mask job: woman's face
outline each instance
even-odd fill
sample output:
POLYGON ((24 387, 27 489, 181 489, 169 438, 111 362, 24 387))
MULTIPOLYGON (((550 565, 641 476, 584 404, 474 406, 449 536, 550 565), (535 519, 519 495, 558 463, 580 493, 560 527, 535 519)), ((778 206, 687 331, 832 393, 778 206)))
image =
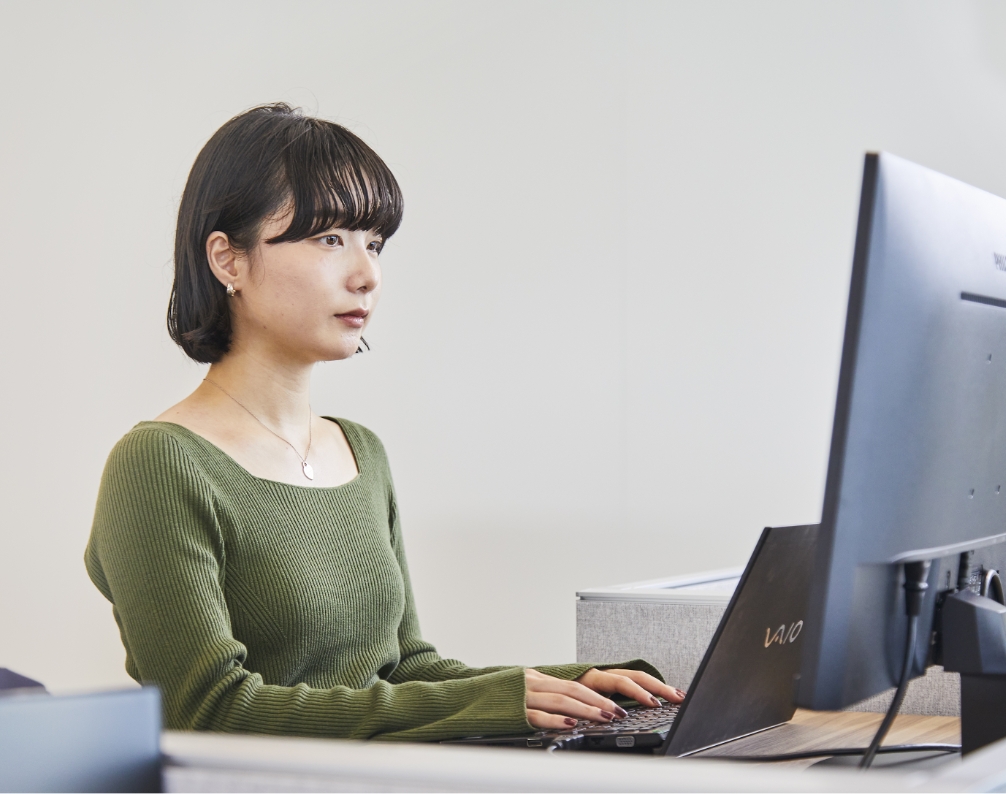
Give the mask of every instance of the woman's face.
MULTIPOLYGON (((334 228, 302 241, 272 244, 261 242, 245 255, 235 255, 232 283, 238 292, 230 303, 233 321, 232 351, 252 348, 291 360, 307 363, 348 358, 355 353, 380 296, 381 278, 379 255, 384 240, 373 231, 350 231, 334 228)), ((279 235, 287 228, 289 218, 285 215, 265 221, 261 230, 260 242, 279 235)), ((213 264, 212 234, 207 247, 213 264)))

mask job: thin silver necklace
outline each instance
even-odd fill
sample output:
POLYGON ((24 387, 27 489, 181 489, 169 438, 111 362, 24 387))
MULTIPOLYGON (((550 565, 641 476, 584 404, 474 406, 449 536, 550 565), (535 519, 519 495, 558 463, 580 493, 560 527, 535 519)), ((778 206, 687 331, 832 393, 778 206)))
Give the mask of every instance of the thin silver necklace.
POLYGON ((293 444, 267 426, 249 409, 241 403, 222 387, 214 381, 207 377, 203 380, 209 383, 217 388, 243 409, 259 423, 262 427, 288 445, 295 453, 301 462, 302 472, 307 479, 314 480, 314 472, 313 467, 309 464, 307 459, 310 453, 312 441, 312 423, 311 418, 313 415, 309 407, 309 441, 306 453, 302 457, 293 444))

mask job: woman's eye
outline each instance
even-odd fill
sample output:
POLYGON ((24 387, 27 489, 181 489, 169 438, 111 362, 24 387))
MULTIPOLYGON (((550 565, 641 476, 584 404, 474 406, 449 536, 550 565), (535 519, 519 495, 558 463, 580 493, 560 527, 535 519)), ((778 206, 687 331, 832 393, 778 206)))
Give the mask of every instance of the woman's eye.
POLYGON ((383 247, 383 241, 379 240, 375 240, 370 243, 368 247, 371 250, 380 253, 383 247))
POLYGON ((341 243, 341 238, 337 235, 328 235, 321 238, 324 245, 331 247, 333 247, 341 243))

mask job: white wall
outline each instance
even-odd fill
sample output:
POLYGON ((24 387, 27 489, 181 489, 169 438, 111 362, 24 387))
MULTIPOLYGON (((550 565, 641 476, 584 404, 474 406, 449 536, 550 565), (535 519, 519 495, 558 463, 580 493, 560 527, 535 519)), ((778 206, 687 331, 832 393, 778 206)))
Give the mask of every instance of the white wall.
POLYGON ((369 334, 374 353, 318 371, 314 406, 368 424, 386 441, 394 467, 423 627, 443 652, 476 664, 553 662, 573 659, 575 589, 743 562, 762 525, 815 521, 820 512, 863 151, 884 148, 1006 195, 1006 12, 996 3, 612 2, 174 2, 0 3, 0 401, 0 662, 63 689, 122 684, 122 652, 108 606, 88 582, 81 560, 104 456, 121 434, 183 396, 202 374, 173 347, 164 330, 174 214, 188 168, 205 139, 227 118, 256 103, 285 99, 351 126, 385 157, 404 186, 405 225, 385 251, 385 299, 369 334))

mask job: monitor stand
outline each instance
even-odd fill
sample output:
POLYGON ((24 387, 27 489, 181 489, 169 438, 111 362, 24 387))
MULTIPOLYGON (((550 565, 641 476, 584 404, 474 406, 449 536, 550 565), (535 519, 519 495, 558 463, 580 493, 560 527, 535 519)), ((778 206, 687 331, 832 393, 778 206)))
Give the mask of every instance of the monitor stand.
POLYGON ((961 674, 961 713, 962 753, 966 754, 1006 737, 1006 670, 1006 605, 968 589, 963 589, 945 598, 940 616, 943 669, 961 674))

